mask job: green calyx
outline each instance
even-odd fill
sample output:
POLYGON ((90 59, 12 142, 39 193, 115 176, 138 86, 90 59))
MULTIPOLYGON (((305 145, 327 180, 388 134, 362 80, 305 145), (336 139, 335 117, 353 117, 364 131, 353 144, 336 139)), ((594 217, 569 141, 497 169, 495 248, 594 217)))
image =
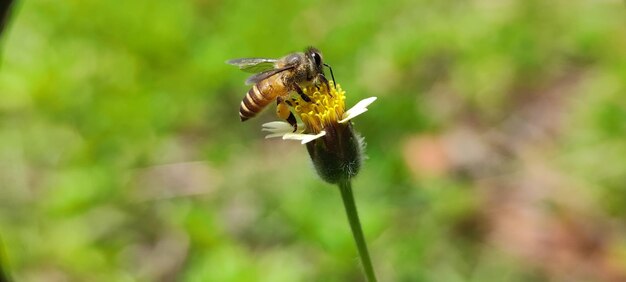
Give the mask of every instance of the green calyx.
POLYGON ((325 136, 307 144, 307 149, 319 176, 325 181, 332 184, 336 184, 341 181, 348 180, 357 175, 361 166, 363 150, 363 142, 361 137, 355 132, 351 123, 340 124, 335 123, 325 127, 326 134, 325 136))

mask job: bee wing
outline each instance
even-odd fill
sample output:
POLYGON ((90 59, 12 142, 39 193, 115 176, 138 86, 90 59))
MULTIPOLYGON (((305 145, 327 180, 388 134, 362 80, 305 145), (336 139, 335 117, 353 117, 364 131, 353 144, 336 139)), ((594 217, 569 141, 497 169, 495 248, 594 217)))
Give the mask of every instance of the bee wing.
POLYGON ((269 77, 277 74, 286 70, 296 67, 292 65, 288 65, 281 68, 274 69, 268 70, 267 71, 256 74, 250 77, 246 80, 246 84, 248 84, 248 85, 257 83, 269 77))
POLYGON ((239 59, 233 59, 226 62, 228 64, 234 65, 239 67, 242 71, 253 73, 257 73, 266 71, 271 70, 275 68, 275 64, 279 59, 261 58, 241 58, 239 59))

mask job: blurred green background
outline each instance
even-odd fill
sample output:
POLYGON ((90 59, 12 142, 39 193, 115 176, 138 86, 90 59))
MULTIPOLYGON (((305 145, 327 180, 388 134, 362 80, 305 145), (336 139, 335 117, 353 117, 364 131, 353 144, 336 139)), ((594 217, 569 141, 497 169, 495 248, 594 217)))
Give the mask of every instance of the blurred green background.
POLYGON ((272 109, 243 124, 238 119, 239 102, 248 89, 243 82, 248 75, 224 63, 226 59, 249 56, 278 57, 313 44, 321 50, 348 96, 348 106, 368 96, 380 97, 354 124, 366 139, 368 159, 354 183, 356 199, 379 281, 626 281, 626 18, 624 2, 615 0, 395 1, 274 1, 270 2, 193 0, 75 1, 34 0, 17 2, 3 40, 0 79, 0 235, 9 269, 16 281, 363 281, 357 254, 337 189, 317 179, 304 148, 295 141, 265 140, 259 125, 276 119, 272 109))

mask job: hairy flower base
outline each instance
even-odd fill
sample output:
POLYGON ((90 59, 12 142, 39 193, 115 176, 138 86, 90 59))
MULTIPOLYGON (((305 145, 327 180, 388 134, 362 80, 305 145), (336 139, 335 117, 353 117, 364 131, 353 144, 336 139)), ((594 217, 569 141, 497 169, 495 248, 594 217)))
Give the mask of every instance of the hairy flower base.
POLYGON ((312 142, 306 144, 308 152, 314 164, 315 169, 320 177, 327 182, 335 184, 353 177, 357 174, 361 166, 364 147, 363 139, 353 130, 353 126, 348 122, 343 124, 336 124, 327 126, 324 130, 325 136, 312 142))

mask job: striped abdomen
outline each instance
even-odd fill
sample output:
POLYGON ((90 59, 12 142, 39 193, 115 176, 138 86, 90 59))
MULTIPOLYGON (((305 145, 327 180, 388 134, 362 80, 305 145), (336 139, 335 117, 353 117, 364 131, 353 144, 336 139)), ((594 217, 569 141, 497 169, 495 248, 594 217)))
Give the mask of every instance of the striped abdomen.
POLYGON ((240 105, 239 114, 242 122, 253 117, 265 108, 270 103, 274 101, 276 97, 287 94, 287 90, 282 81, 282 75, 274 75, 255 84, 247 93, 240 105))

